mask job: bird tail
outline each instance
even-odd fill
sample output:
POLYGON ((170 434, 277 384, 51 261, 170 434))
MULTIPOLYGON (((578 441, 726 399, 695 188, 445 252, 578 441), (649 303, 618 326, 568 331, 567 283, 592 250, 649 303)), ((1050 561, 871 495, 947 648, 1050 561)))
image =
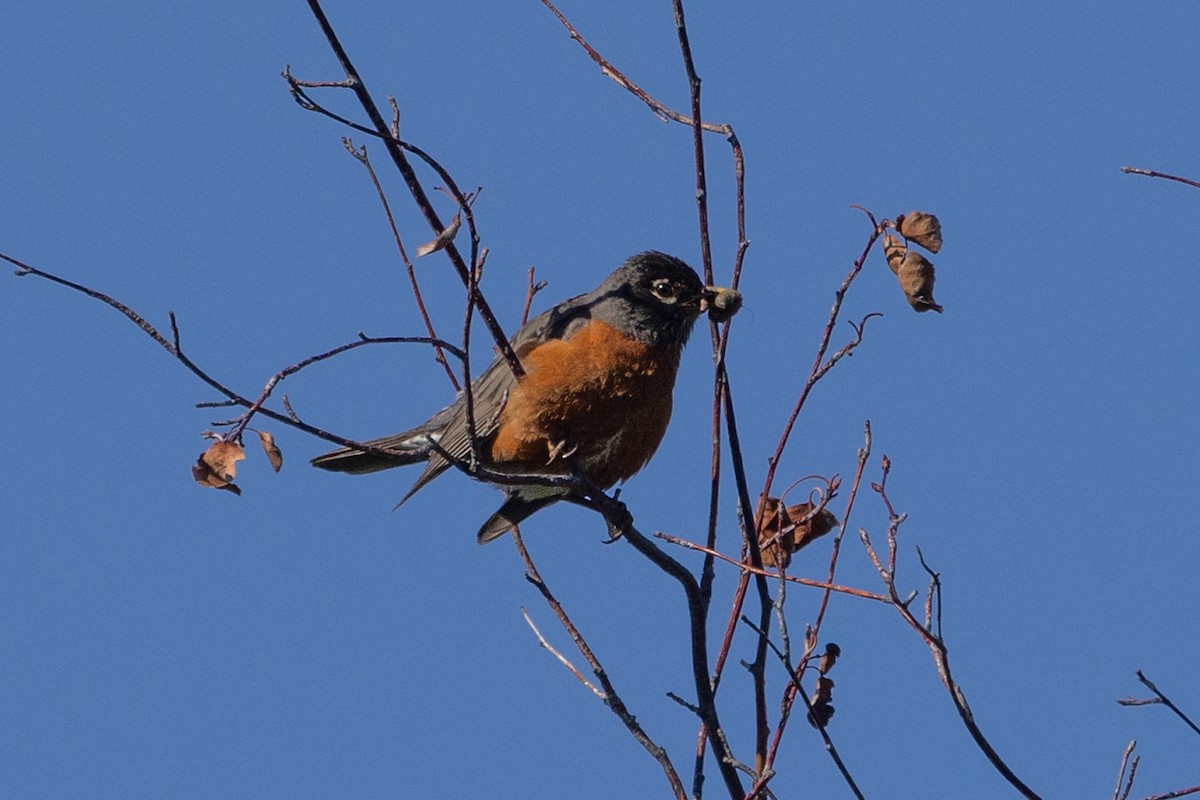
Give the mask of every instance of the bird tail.
POLYGON ((431 451, 430 434, 416 430, 363 442, 365 446, 393 451, 387 454, 368 452, 355 448, 343 447, 313 458, 310 463, 314 466, 325 470, 355 474, 369 473, 405 465, 426 461, 431 451))
POLYGON ((520 487, 513 491, 500 509, 491 516, 478 531, 477 540, 479 544, 485 544, 503 535, 537 511, 564 498, 564 492, 562 488, 531 485, 520 487))
POLYGON ((456 404, 451 404, 440 411, 420 426, 400 433, 367 441, 363 444, 369 447, 393 451, 387 454, 365 452, 357 448, 343 447, 315 457, 309 462, 314 466, 325 470, 355 474, 364 474, 426 461, 429 457, 448 422, 456 410, 456 404))

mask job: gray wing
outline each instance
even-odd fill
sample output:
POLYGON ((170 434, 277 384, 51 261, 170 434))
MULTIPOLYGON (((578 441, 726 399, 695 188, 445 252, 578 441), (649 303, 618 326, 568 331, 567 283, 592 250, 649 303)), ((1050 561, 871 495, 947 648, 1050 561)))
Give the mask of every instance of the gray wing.
MULTIPOLYGON (((594 292, 574 297, 533 318, 515 334, 510 343, 518 358, 522 358, 537 345, 550 339, 566 338, 590 319, 594 292)), ((472 406, 477 440, 483 451, 497 429, 504 401, 516 382, 509 364, 499 354, 489 366, 472 384, 472 406)), ((440 451, 431 452, 425 470, 401 501, 401 503, 456 462, 470 461, 471 455, 471 441, 468 424, 466 402, 463 394, 451 408, 455 409, 437 443, 440 451)))

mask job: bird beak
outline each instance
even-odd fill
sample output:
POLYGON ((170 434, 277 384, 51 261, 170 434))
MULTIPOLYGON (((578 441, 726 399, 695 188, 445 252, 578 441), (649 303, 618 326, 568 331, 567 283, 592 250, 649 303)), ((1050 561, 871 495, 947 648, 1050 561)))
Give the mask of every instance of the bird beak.
POLYGON ((733 317, 740 309, 742 305, 742 296, 740 292, 730 288, 711 286, 705 286, 701 302, 701 312, 707 311, 714 322, 722 323, 733 317))

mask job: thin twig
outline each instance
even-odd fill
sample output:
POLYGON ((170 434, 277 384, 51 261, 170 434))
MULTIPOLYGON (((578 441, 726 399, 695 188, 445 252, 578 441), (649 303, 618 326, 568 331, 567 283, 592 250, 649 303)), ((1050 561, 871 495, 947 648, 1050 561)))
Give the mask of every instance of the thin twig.
POLYGON ((692 674, 697 697, 698 712, 712 746, 719 771, 731 797, 737 800, 744 795, 735 760, 722 731, 709 674, 706 620, 698 581, 685 567, 658 547, 635 527, 631 516, 623 504, 598 490, 589 493, 595 508, 603 514, 611 529, 653 563, 677 581, 684 592, 690 621, 692 674))
MULTIPOLYGON (((816 724, 815 727, 822 738, 826 749, 851 791, 858 800, 866 800, 838 751, 824 724, 816 724)), ((771 648, 782 662, 789 677, 789 687, 795 695, 799 695, 805 708, 809 710, 812 706, 811 698, 801 684, 799 670, 793 671, 787 659, 781 651, 772 645, 771 648)), ((756 800, 767 792, 767 784, 774 775, 770 760, 743 800, 756 800)), ((754 626, 745 620, 748 625, 758 633, 760 639, 769 640, 765 631, 754 626)), ((785 720, 790 714, 791 704, 781 713, 785 720)))
POLYGON ((1133 706, 1153 704, 1160 704, 1164 705, 1177 715, 1192 731, 1200 735, 1200 727, 1194 722, 1147 678, 1140 669, 1135 672, 1140 682, 1144 685, 1154 694, 1156 698, 1140 700, 1131 698, 1118 699, 1117 703, 1127 706, 1133 706))
POLYGON ((532 620, 526 609, 522 606, 520 610, 526 622, 537 638, 541 647, 549 652, 582 684, 603 702, 607 703, 608 699, 604 692, 589 681, 564 655, 548 642, 532 620))
POLYGON ((1128 174, 1136 174, 1155 178, 1159 178, 1177 182, 1194 187, 1200 188, 1200 182, 1186 178, 1181 177, 1152 170, 1127 166, 1121 166, 1121 172, 1128 174))
MULTIPOLYGON (((871 423, 867 420, 864 424, 864 445, 858 450, 856 471, 838 530, 834 537, 826 583, 820 587, 824 590, 815 620, 809 631, 809 646, 797 667, 796 673, 810 656, 811 650, 817 640, 833 592, 838 591, 833 583, 839 558, 841 545, 854 508, 858 492, 872 445, 871 423)), ((799 693, 795 683, 790 683, 785 689, 781 705, 782 712, 772 739, 766 762, 766 773, 771 773, 789 720, 791 710, 799 693)), ((867 599, 879 598, 890 603, 890 598, 868 594, 867 599)))
POLYGON ((844 299, 851 285, 860 273, 873 246, 883 231, 883 227, 873 222, 873 228, 860 255, 855 261, 838 288, 808 377, 785 423, 774 452, 769 461, 762 494, 762 498, 769 497, 775 474, 796 422, 813 388, 833 367, 842 358, 850 353, 861 343, 866 323, 871 317, 882 316, 876 313, 868 314, 858 325, 854 325, 855 337, 826 361, 826 356, 844 299))
POLYGON ((695 542, 662 532, 655 532, 655 537, 684 548, 708 554, 719 560, 755 574, 760 574, 767 578, 781 579, 784 581, 844 594, 879 602, 890 603, 889 597, 853 587, 844 586, 788 574, 781 575, 777 572, 763 567, 757 567, 744 561, 734 558, 695 542))
MULTIPOLYGON (((351 89, 370 120, 372 128, 369 132, 381 139, 418 207, 435 234, 441 234, 446 228, 405 154, 406 148, 392 136, 391 128, 382 115, 341 43, 318 0, 307 0, 309 7, 346 76, 345 87, 351 89)), ((484 322, 501 354, 517 377, 524 376, 524 370, 485 298, 476 290, 474 301, 484 322)), ((454 242, 449 242, 444 250, 465 287, 471 287, 476 260, 468 268, 454 242)), ((452 177, 438 166, 439 173, 458 202, 460 210, 473 230, 470 205, 454 183, 452 177)), ((300 87, 314 84, 297 81, 285 70, 285 78, 301 106, 313 110, 319 108, 309 99, 302 103, 300 87)), ((473 244, 478 242, 473 236, 473 244)))
MULTIPOLYGON (((424 302, 413 264, 406 251, 399 233, 390 204, 369 158, 366 145, 356 149, 348 138, 343 138, 343 143, 352 156, 363 165, 375 189, 384 211, 390 229, 406 272, 418 311, 430 337, 436 338, 437 334, 424 302)), ((456 393, 461 390, 458 379, 445 357, 441 348, 435 346, 434 351, 435 359, 443 368, 456 393)))
POLYGON ((1171 800, 1188 795, 1200 793, 1200 785, 1172 791, 1143 798, 1141 800, 1171 800))
MULTIPOLYGON (((969 734, 992 766, 1027 800, 1041 800, 1039 796, 1016 775, 986 738, 975 719, 963 691, 954 679, 951 672, 948 649, 943 639, 920 622, 913 614, 909 606, 909 601, 900 597, 896 588, 894 564, 889 570, 872 545, 866 531, 862 528, 860 535, 868 555, 880 575, 893 606, 903 619, 922 639, 930 650, 939 676, 969 734)), ((881 483, 873 486, 889 510, 889 547, 895 538, 898 529, 905 519, 905 514, 896 514, 886 494, 886 487, 881 483)))
MULTIPOLYGON (((647 93, 615 67, 596 51, 557 8, 548 0, 541 0, 543 4, 555 16, 568 32, 571 38, 580 44, 594 62, 600 66, 602 74, 613 80, 643 102, 663 121, 672 121, 690 126, 694 125, 692 119, 673 110, 647 93)), ((709 132, 729 136, 728 126, 701 122, 701 128, 709 132)))
MULTIPOLYGON (((592 650, 542 578, 525 545, 518 528, 513 529, 512 538, 526 569, 526 579, 535 586, 596 676, 603 690, 598 690, 583 678, 573 667, 569 667, 576 676, 595 693, 608 706, 634 737, 661 766, 677 800, 683 800, 686 796, 683 785, 665 750, 651 739, 627 708, 613 686, 606 672, 592 650)), ((560 661, 569 665, 561 656, 560 661)))
MULTIPOLYGON (((170 341, 142 316, 111 296, 37 268, 0 252, 0 259, 17 266, 17 275, 33 275, 72 289, 112 307, 136 325, 194 375, 233 404, 329 442, 376 455, 396 455, 395 451, 384 448, 372 447, 360 442, 342 437, 302 421, 286 406, 287 414, 281 413, 261 406, 265 398, 262 394, 258 400, 252 400, 227 387, 189 358, 183 351, 180 330, 174 312, 168 313, 172 336, 170 341)), ((308 365, 361 346, 386 343, 415 343, 436 344, 457 357, 462 357, 463 352, 450 343, 425 337, 366 337, 360 334, 359 340, 307 359, 282 370, 273 377, 264 393, 268 395, 277 382, 308 365)))
MULTIPOLYGON (((1131 740, 1123 752, 1116 784, 1113 795, 1113 800, 1126 800, 1132 787, 1134 775, 1132 769, 1129 773, 1129 779, 1127 784, 1125 780, 1126 773, 1129 766, 1130 758, 1136 746, 1136 740, 1131 740)), ((1136 770, 1137 761, 1135 758, 1133 769, 1136 770)))
POLYGON ((466 352, 445 341, 431 337, 368 337, 360 332, 358 340, 344 344, 322 353, 310 356, 279 371, 268 380, 260 395, 242 416, 234 429, 226 436, 235 440, 240 440, 242 433, 254 415, 260 411, 278 383, 305 368, 363 346, 378 344, 403 343, 418 343, 429 344, 449 352, 459 359, 466 359, 466 352))
POLYGON ((547 283, 545 280, 535 282, 535 268, 531 265, 528 269, 528 279, 526 293, 521 318, 520 325, 524 326, 528 320, 531 308, 532 302, 536 294, 546 287, 547 283))

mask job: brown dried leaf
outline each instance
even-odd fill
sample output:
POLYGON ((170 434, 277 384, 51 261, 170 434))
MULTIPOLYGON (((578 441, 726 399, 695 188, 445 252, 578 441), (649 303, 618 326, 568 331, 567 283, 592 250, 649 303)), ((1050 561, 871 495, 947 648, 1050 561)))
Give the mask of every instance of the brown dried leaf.
POLYGON ((417 248, 416 254, 419 258, 439 251, 443 249, 454 240, 459 230, 461 223, 461 214, 457 212, 448 226, 433 240, 417 248))
POLYGON ((907 251, 907 246, 900 238, 886 233, 883 238, 883 247, 886 260, 889 268, 894 274, 898 274, 899 268, 907 251))
POLYGON ((192 474, 195 481, 202 486, 231 492, 237 495, 241 494, 240 488, 215 472, 205 459, 207 452, 200 456, 192 467, 192 474))
POLYGON ((818 661, 818 671, 821 675, 825 675, 832 669, 841 653, 840 647, 835 643, 827 643, 825 651, 818 661))
POLYGON ((943 243, 940 222, 936 216, 922 211, 913 211, 897 217, 896 223, 899 233, 908 240, 936 254, 940 249, 943 243))
POLYGON ((237 462, 246 459, 243 449, 234 442, 222 441, 216 441, 202 455, 200 460, 211 470, 212 474, 227 483, 231 482, 235 479, 237 462))
POLYGON ((815 689, 811 697, 812 704, 829 703, 832 699, 832 690, 835 685, 833 681, 825 676, 820 676, 817 680, 815 689))
POLYGON ((710 319, 719 324, 724 322, 731 318, 740 310, 743 300, 741 293, 733 289, 721 287, 705 287, 712 294, 708 301, 708 312, 710 319))
POLYGON ((825 508, 813 515, 814 506, 809 501, 785 507, 780 514, 778 498, 767 498, 764 504, 763 524, 758 525, 762 561, 765 567, 790 566, 791 555, 832 530, 837 524, 837 517, 825 508))
POLYGON ((915 251, 909 250, 904 256, 898 268, 897 275, 902 289, 911 306, 918 312, 935 311, 941 314, 944 308, 933 299, 935 273, 933 264, 915 251))
POLYGON ((815 727, 822 728, 828 724, 835 711, 834 707, 831 705, 833 681, 824 676, 817 678, 816 688, 810 699, 810 706, 807 720, 815 727))
POLYGON ((259 437, 261 445, 273 469, 276 473, 280 472, 283 464, 283 458, 280 448, 277 446, 271 433, 263 431, 256 431, 259 437))
POLYGON ((835 708, 831 705, 827 703, 821 703, 811 707, 807 716, 811 725, 816 728, 826 728, 835 712, 835 708))

